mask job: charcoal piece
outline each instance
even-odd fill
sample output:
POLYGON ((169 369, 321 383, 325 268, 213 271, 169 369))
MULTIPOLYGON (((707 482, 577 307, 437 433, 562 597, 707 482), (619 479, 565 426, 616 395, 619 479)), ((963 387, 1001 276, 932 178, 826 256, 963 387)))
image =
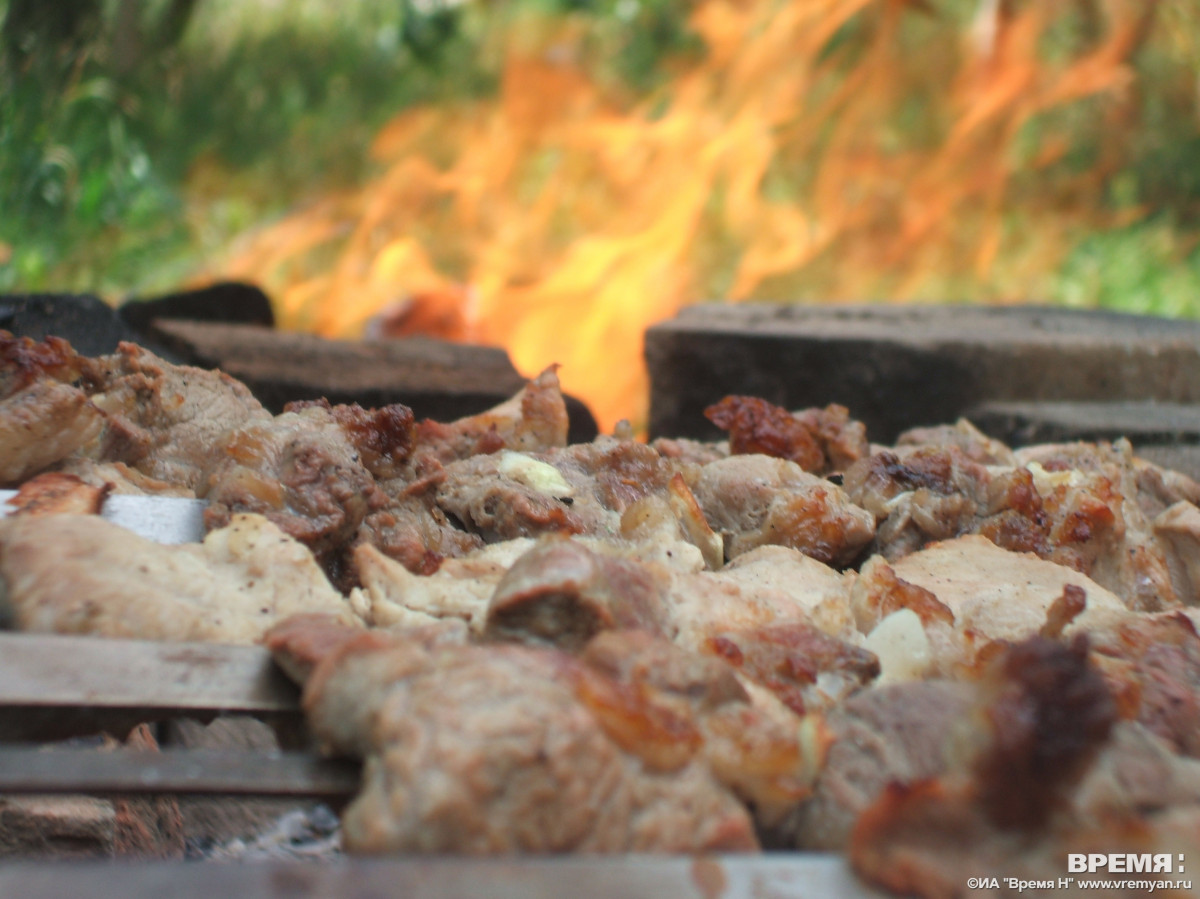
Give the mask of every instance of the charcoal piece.
POLYGON ((264 325, 270 327, 274 325, 274 316, 269 297, 255 285, 237 282, 222 282, 200 289, 177 292, 154 298, 128 300, 116 310, 120 319, 141 333, 148 333, 156 319, 190 320, 264 325))
POLYGON ((141 336, 118 316, 115 310, 96 296, 88 294, 26 294, 0 296, 0 329, 39 341, 50 335, 66 338, 79 353, 89 356, 105 355, 114 352, 119 341, 137 341, 141 336))

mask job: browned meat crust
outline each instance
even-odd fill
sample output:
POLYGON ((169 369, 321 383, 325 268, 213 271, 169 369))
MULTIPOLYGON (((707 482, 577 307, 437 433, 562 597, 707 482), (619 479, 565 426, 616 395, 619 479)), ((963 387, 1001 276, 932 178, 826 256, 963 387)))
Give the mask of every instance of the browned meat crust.
POLYGON ((416 441, 416 424, 412 410, 402 404, 391 404, 378 409, 365 409, 357 404, 331 405, 325 398, 313 401, 287 403, 284 412, 299 412, 314 406, 327 410, 359 454, 359 460, 373 477, 382 480, 401 476, 405 472, 408 459, 412 452, 416 441))
POLYGON ((861 812, 884 793, 889 784, 908 785, 939 776, 946 771, 952 735, 975 701, 972 683, 932 680, 868 688, 854 695, 830 713, 827 720, 832 737, 828 757, 809 798, 801 803, 768 835, 767 842, 774 846, 812 850, 843 851, 848 843, 853 826, 861 812))
POLYGON ((102 461, 123 462, 154 478, 190 488, 201 497, 207 490, 207 474, 223 461, 229 434, 248 425, 270 423, 271 417, 244 385, 223 373, 169 364, 142 348, 122 343, 115 355, 96 359, 90 398, 106 415, 105 431, 97 456, 102 461))
POLYGON ((795 712, 802 714, 809 710, 807 697, 822 677, 829 679, 848 679, 853 686, 838 689, 848 694, 874 681, 880 672, 879 659, 871 653, 824 633, 808 622, 796 621, 716 634, 707 640, 710 651, 770 690, 795 712))
POLYGON ((1014 645, 1000 656, 984 681, 984 713, 991 740, 974 762, 978 798, 988 819, 1000 828, 1034 831, 1047 826, 1053 813, 1066 802, 1066 796, 1079 781, 1117 722, 1117 707, 1100 672, 1089 663, 1087 638, 1081 636, 1067 646, 1037 637, 1014 645))
POLYGON ((753 579, 705 572, 683 575, 657 565, 594 551, 575 539, 545 539, 518 558, 497 584, 487 608, 485 638, 578 651, 594 637, 608 631, 634 629, 666 638, 688 651, 718 658, 774 695, 797 714, 824 709, 873 680, 879 673, 879 662, 872 653, 825 632, 810 620, 811 608, 768 584, 756 588, 753 579))
POLYGON ((1127 616, 1110 627, 1092 629, 1089 633, 1093 646, 1093 657, 1104 673, 1125 717, 1135 719, 1163 740, 1176 752, 1200 758, 1200 638, 1191 620, 1180 612, 1170 612, 1151 616, 1127 616))
POLYGON ((58 472, 48 472, 25 482, 8 502, 15 515, 88 514, 98 514, 105 498, 109 492, 109 488, 92 486, 75 476, 58 472))
POLYGON ((341 550, 357 532, 369 510, 383 505, 385 500, 343 428, 329 408, 312 406, 234 430, 220 448, 221 458, 208 472, 203 495, 210 501, 204 519, 210 530, 224 526, 235 513, 252 512, 264 515, 285 531, 308 546, 321 557, 341 550))
POLYGON ((939 896, 981 869, 1061 872, 1061 859, 1034 847, 1113 846, 1167 846, 1200 820, 1200 681, 1200 642, 1191 605, 1200 601, 1200 484, 1135 459, 1128 444, 1045 446, 1013 452, 965 423, 914 431, 871 454, 862 428, 839 406, 793 413, 751 397, 728 397, 708 412, 730 434, 729 445, 663 440, 648 447, 621 433, 566 447, 566 411, 552 368, 501 407, 451 424, 416 423, 409 409, 298 403, 272 418, 237 381, 165 362, 129 344, 105 359, 82 359, 60 340, 36 344, 0 337, 0 475, 24 484, 28 509, 90 512, 107 489, 205 495, 213 531, 204 547, 148 547, 64 513, 49 531, 24 514, 0 524, 0 564, 7 615, 23 627, 193 639, 251 640, 288 611, 328 611, 335 620, 298 620, 272 634, 271 644, 305 692, 315 730, 333 749, 366 757, 366 788, 347 816, 347 846, 360 851, 694 851, 753 848, 756 826, 773 845, 850 849, 860 870, 886 886, 939 896), (145 569, 133 586, 111 575, 135 557, 145 569), (347 600, 325 581, 309 549, 334 572, 347 600), (364 632, 355 617, 403 631, 398 635, 364 632), (900 682, 935 675, 962 682, 900 682))
POLYGON ((99 437, 103 424, 103 415, 88 399, 82 391, 68 384, 50 380, 33 381, 0 401, 0 485, 13 486, 36 474, 45 470, 87 446, 99 437))
POLYGON ((857 819, 849 847, 851 862, 867 880, 897 892, 925 897, 961 896, 966 879, 985 869, 990 876, 1056 880, 1067 852, 1158 852, 1185 849, 1175 822, 1180 811, 1194 819, 1200 796, 1200 769, 1192 762, 1174 757, 1136 725, 1116 725, 1117 706, 1097 669, 1090 664, 1086 643, 1078 640, 1068 646, 1037 638, 1013 646, 995 659, 980 688, 973 753, 933 778, 889 785, 857 819))
POLYGON ((999 441, 986 436, 966 419, 959 419, 955 424, 913 428, 899 435, 894 448, 902 455, 922 446, 945 447, 954 446, 961 450, 972 461, 987 465, 999 465, 1010 466, 1015 464, 1015 457, 1011 449, 999 441))
POLYGON ((761 454, 793 461, 806 471, 821 474, 841 471, 869 453, 865 425, 849 418, 849 410, 833 403, 823 409, 813 408, 794 413, 755 397, 730 395, 706 409, 704 415, 729 434, 730 450, 733 454, 761 454))
POLYGON ((729 455, 729 448, 726 442, 715 443, 699 441, 686 438, 668 438, 662 437, 651 441, 650 446, 661 455, 677 463, 703 465, 729 455))
POLYGON ((410 482, 399 479, 382 483, 379 487, 388 498, 382 508, 367 514, 351 546, 372 545, 414 573, 427 575, 436 572, 444 559, 462 556, 485 545, 482 537, 455 525, 435 500, 436 485, 445 477, 444 472, 438 464, 436 473, 410 482))
POLYGON ((536 452, 566 445, 568 417, 556 372, 557 366, 552 366, 542 373, 510 400, 487 412, 448 424, 425 420, 418 424, 416 435, 416 455, 431 456, 444 464, 476 455, 493 453, 505 448, 525 452, 536 452))
POLYGON ((8 331, 0 330, 0 398, 6 398, 38 381, 47 379, 69 384, 89 376, 93 363, 85 357, 79 356, 65 339, 49 335, 44 341, 37 342, 27 337, 16 338, 8 331))

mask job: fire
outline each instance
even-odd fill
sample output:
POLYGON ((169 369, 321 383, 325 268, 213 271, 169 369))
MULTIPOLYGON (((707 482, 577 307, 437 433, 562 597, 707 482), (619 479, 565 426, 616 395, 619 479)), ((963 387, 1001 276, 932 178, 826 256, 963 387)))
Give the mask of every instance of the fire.
POLYGON ((1112 154, 1082 172, 1063 166, 1074 137, 1045 113, 1104 97, 1100 114, 1116 121, 1128 104, 1129 58, 1146 34, 1152 4, 1125 0, 1081 3, 1097 15, 1097 36, 1084 48, 1051 62, 1038 46, 1071 5, 1047 0, 984 0, 970 28, 911 0, 696 0, 689 22, 707 52, 677 66, 669 83, 648 97, 631 98, 593 73, 578 24, 569 20, 532 41, 527 29, 510 29, 499 95, 487 101, 405 111, 386 126, 370 148, 381 174, 360 189, 332 195, 249 237, 218 274, 258 280, 274 290, 282 326, 342 337, 360 336, 372 321, 391 333, 425 333, 505 346, 518 369, 529 376, 557 361, 565 389, 587 401, 605 431, 622 418, 645 420, 647 389, 641 355, 643 330, 693 301, 786 295, 830 301, 911 300, 946 286, 988 280, 1001 253, 1010 256, 1010 289, 1025 290, 1055 261, 1072 229, 1103 216, 1098 186, 1113 163, 1112 154), (1013 235, 1036 220, 1036 242, 1013 235), (925 122, 905 133, 904 116, 925 122))

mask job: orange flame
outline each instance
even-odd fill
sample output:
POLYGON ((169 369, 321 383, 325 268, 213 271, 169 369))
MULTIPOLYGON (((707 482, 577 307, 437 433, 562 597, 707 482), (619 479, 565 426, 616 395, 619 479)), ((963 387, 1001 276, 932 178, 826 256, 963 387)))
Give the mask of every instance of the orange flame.
MULTIPOLYGON (((733 301, 785 290, 821 290, 820 300, 912 299, 932 284, 987 278, 1006 246, 1030 284, 1054 262, 1071 227, 1102 214, 1096 183, 1104 172, 1056 173, 1055 189, 1013 191, 1023 168, 1015 150, 1032 123, 1049 110, 1103 94, 1116 111, 1131 77, 1127 61, 1146 31, 1149 7, 1138 0, 1104 0, 1101 35, 1092 45, 1051 64, 1038 46, 1066 5, 1047 0, 985 2, 972 30, 927 12, 924 3, 880 0, 697 0, 689 24, 708 50, 651 97, 630 101, 587 73, 577 27, 569 22, 537 46, 509 35, 500 94, 491 101, 403 112, 382 130, 370 150, 383 172, 362 189, 333 195, 250 237, 220 274, 260 280, 276 291, 282 326, 353 337, 382 311, 404 334, 418 329, 505 347, 525 375, 559 361, 564 388, 587 401, 605 431, 622 418, 645 420, 647 390, 641 355, 644 329, 715 288, 733 301), (1011 239, 1012 221, 1042 216, 1036 247, 1011 239), (906 113, 928 120, 910 136, 898 122, 906 113)), ((1026 166, 1045 175, 1059 169, 1073 138, 1051 124, 1040 129, 1026 166)))

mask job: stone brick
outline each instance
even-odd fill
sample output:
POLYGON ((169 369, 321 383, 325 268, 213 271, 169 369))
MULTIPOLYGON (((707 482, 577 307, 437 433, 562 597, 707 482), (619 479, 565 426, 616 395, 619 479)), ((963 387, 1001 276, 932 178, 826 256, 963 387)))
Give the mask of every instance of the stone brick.
POLYGON ((648 330, 644 347, 652 384, 649 430, 653 436, 713 437, 720 433, 703 418, 703 408, 730 393, 752 394, 793 409, 839 402, 867 425, 870 439, 888 443, 905 428, 949 422, 988 401, 1112 401, 1153 400, 1181 404, 1200 403, 1200 323, 1107 313, 1031 307, 912 306, 816 306, 748 304, 704 304, 684 309, 679 315, 648 330))

